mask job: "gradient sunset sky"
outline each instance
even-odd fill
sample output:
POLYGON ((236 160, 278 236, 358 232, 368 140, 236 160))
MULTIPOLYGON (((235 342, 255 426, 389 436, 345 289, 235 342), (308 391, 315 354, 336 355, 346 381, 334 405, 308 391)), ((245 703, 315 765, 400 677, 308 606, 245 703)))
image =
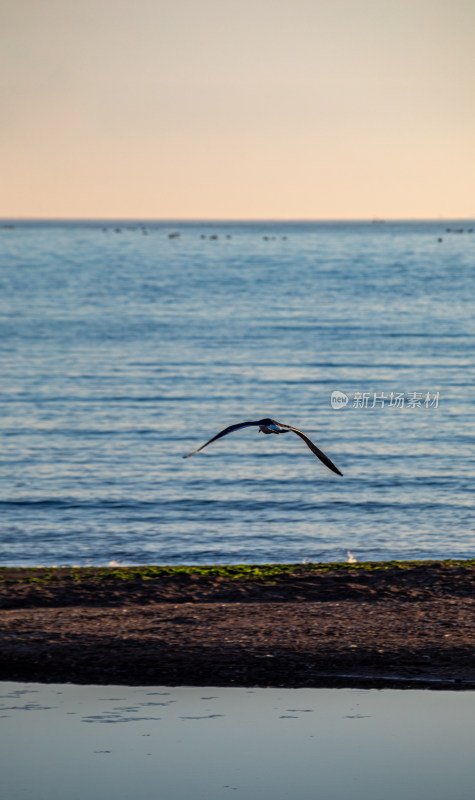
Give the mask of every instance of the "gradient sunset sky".
POLYGON ((475 208, 475 1, 465 0, 168 0, 4 0, 0 12, 1 116, 0 135, 1 164, 0 213, 1 217, 244 219, 474 218, 475 208))

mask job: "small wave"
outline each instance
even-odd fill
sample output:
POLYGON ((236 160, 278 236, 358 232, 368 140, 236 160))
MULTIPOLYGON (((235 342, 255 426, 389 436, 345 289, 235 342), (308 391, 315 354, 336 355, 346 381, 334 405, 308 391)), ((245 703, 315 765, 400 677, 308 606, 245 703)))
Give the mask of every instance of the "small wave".
POLYGON ((442 509, 467 509, 467 503, 454 501, 449 498, 438 500, 396 499, 385 501, 374 500, 330 499, 302 502, 298 499, 277 499, 272 496, 268 499, 254 500, 250 498, 237 499, 209 498, 204 499, 194 498, 178 498, 167 500, 161 498, 148 500, 129 500, 105 498, 85 499, 55 498, 0 500, 0 508, 46 509, 117 510, 140 512, 149 512, 154 509, 158 512, 165 507, 171 514, 177 513, 185 515, 195 511, 197 515, 206 510, 213 520, 226 519, 226 515, 218 517, 213 513, 236 511, 245 514, 262 511, 266 509, 279 510, 279 514, 297 512, 299 516, 316 511, 353 510, 370 514, 404 509, 408 514, 412 509, 421 512, 442 509))

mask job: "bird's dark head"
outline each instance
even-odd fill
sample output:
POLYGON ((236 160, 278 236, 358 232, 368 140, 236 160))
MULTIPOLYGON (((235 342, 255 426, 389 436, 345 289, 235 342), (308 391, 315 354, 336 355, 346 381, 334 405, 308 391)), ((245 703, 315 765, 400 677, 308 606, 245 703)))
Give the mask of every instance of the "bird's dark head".
POLYGON ((274 421, 270 418, 264 418, 258 421, 260 425, 259 428, 259 432, 267 433, 268 432, 267 428, 268 426, 273 424, 274 421))

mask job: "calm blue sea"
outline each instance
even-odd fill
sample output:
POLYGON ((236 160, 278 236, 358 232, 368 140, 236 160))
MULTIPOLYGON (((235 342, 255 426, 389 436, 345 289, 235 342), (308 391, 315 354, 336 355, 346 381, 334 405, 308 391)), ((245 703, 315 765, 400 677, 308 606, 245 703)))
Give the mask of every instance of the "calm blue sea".
POLYGON ((18 222, 0 224, 0 563, 4 565, 289 562, 358 559, 474 557, 475 529, 473 508, 474 458, 475 231, 474 223, 177 223, 18 222), (187 461, 181 458, 231 423, 269 416, 304 430, 345 473, 342 479, 325 468, 296 435, 264 436, 251 427, 228 436, 187 461), (349 398, 334 409, 330 400, 335 390, 349 398))

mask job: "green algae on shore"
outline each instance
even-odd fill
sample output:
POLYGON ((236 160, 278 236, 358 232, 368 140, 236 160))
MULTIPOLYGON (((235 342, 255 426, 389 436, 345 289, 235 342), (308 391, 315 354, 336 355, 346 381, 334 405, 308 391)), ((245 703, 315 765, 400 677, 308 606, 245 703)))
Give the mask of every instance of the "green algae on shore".
POLYGON ((61 577, 76 581, 145 581, 165 577, 193 576, 211 578, 222 578, 238 581, 269 581, 279 576, 315 573, 340 572, 371 572, 391 570, 409 570, 437 566, 459 568, 475 568, 475 559, 446 559, 444 560, 381 561, 363 562, 339 562, 272 564, 200 565, 158 565, 89 567, 0 567, 0 583, 44 583, 53 582, 61 577))

